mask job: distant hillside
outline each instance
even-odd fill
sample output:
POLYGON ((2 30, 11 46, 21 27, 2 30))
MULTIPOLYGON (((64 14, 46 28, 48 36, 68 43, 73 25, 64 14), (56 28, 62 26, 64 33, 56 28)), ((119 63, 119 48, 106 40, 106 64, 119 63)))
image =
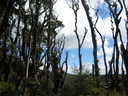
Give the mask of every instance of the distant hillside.
POLYGON ((100 75, 100 81, 101 83, 105 83, 105 75, 100 75))
MULTIPOLYGON (((66 75, 66 79, 65 83, 70 83, 73 79, 73 77, 77 76, 72 74, 68 74, 66 75)), ((105 83, 105 75, 100 75, 100 81, 101 83, 105 83)))

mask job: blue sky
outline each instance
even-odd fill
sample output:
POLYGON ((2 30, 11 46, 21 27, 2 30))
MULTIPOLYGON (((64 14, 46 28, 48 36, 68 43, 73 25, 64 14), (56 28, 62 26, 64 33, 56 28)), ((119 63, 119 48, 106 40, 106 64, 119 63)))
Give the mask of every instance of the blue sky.
MULTIPOLYGON (((68 65, 68 73, 72 73, 72 68, 74 65, 72 64, 76 64, 77 67, 79 67, 79 65, 77 41, 74 31, 75 27, 74 26, 75 20, 73 10, 67 5, 66 0, 57 0, 57 2, 54 6, 55 14, 58 15, 58 19, 62 21, 65 26, 59 33, 57 38, 61 37, 64 34, 66 38, 64 51, 68 51, 69 52, 68 65)), ((104 0, 90 0, 91 6, 94 8, 98 8, 99 10, 99 14, 98 12, 99 18, 99 20, 97 24, 97 28, 106 39, 105 44, 105 49, 107 57, 107 63, 110 59, 111 61, 111 57, 113 50, 113 42, 111 29, 111 25, 109 13, 108 7, 104 0)), ((81 6, 81 1, 79 4, 80 9, 78 11, 78 33, 80 37, 81 41, 84 33, 84 27, 86 27, 88 31, 83 46, 81 50, 82 58, 82 62, 91 72, 91 68, 93 61, 93 50, 91 34, 90 29, 86 16, 85 12, 82 5, 81 6)), ((103 74, 105 73, 105 69, 103 59, 103 54, 102 52, 100 36, 97 33, 98 54, 99 64, 100 69, 100 73, 103 74)), ((126 32, 124 23, 124 19, 126 19, 124 10, 121 15, 122 16, 122 20, 120 26, 122 33, 124 43, 126 43, 126 32)), ((96 18, 94 10, 90 10, 90 13, 93 19, 93 22, 95 22, 96 18)), ((65 54, 63 54, 62 59, 63 60, 65 56, 65 54)), ((121 57, 120 59, 120 64, 121 62, 121 57)), ((118 43, 120 44, 120 40, 118 43)), ((128 4, 127 2, 126 4, 128 4)), ((120 69, 120 66, 119 67, 120 69)), ((120 72, 121 74, 121 71, 120 72)))

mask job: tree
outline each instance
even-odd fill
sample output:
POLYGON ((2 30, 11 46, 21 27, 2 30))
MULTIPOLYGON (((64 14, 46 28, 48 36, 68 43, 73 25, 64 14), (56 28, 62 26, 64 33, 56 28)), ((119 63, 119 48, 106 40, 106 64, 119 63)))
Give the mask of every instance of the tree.
POLYGON ((59 90, 63 88, 61 87, 63 87, 67 72, 68 66, 67 62, 68 56, 68 52, 66 52, 66 57, 63 63, 61 64, 60 60, 61 62, 61 57, 64 47, 65 41, 65 37, 63 37, 59 40, 57 41, 59 42, 54 42, 57 44, 53 45, 53 47, 51 49, 51 56, 52 60, 51 58, 52 72, 52 80, 54 84, 54 89, 52 90, 56 93, 55 94, 61 91, 59 90), (65 68, 66 68, 64 73, 64 69, 63 71, 64 68, 64 64, 65 64, 65 68))
POLYGON ((104 46, 105 41, 105 37, 103 37, 101 33, 99 31, 96 26, 97 23, 99 18, 98 13, 98 8, 97 10, 93 8, 92 9, 96 11, 96 15, 97 17, 96 21, 94 25, 95 30, 97 31, 101 38, 102 46, 103 53, 104 59, 105 71, 106 71, 105 76, 106 82, 108 86, 108 71, 106 58, 106 54, 104 46))
MULTIPOLYGON (((68 53, 66 53, 66 58, 64 62, 66 65, 66 72, 63 71, 63 68, 64 64, 62 64, 61 72, 59 69, 59 64, 53 63, 52 63, 53 59, 57 56, 53 56, 53 52, 59 54, 59 61, 60 63, 62 51, 64 47, 65 38, 60 42, 56 40, 57 33, 56 29, 59 28, 63 28, 64 26, 61 21, 57 20, 57 18, 52 12, 53 9, 50 9, 52 11, 49 11, 49 6, 53 5, 55 2, 51 1, 51 5, 49 5, 49 0, 42 1, 38 0, 30 0, 26 1, 21 1, 14 2, 12 7, 8 10, 5 9, 5 11, 8 11, 8 18, 6 18, 8 25, 9 26, 0 27, 4 29, 1 37, 0 44, 1 49, 0 50, 0 61, 1 65, 0 77, 1 75, 0 81, 4 81, 5 82, 14 84, 15 87, 18 91, 21 87, 23 91, 24 90, 29 89, 27 85, 24 86, 24 89, 22 86, 25 84, 29 84, 33 86, 37 86, 42 84, 40 84, 41 79, 38 78, 43 78, 49 76, 48 78, 52 78, 49 74, 53 74, 49 71, 50 64, 57 65, 58 69, 57 73, 53 75, 53 79, 57 76, 55 75, 57 74, 62 75, 61 77, 56 77, 58 78, 60 79, 60 83, 59 88, 64 85, 65 78, 67 71, 67 63, 68 53), (44 73, 46 74, 42 74, 42 71, 38 68, 41 66, 48 64, 49 62, 49 67, 47 66, 46 65, 47 69, 44 73), (28 2, 29 4, 28 8, 25 7, 28 2), (43 60, 44 59, 45 59, 46 63, 42 62, 43 60), (55 49, 59 49, 61 51, 53 50, 55 49), (47 59, 47 54, 51 57, 48 57, 49 59, 47 59), (32 85, 30 81, 34 82, 34 85, 33 83, 32 85), (57 44, 61 44, 59 46, 55 45, 57 44), (40 20, 40 17, 44 17, 42 18, 40 20), (48 49, 50 53, 48 53, 48 49), (48 48, 49 45, 49 50, 48 48), (23 78, 26 77, 25 79, 23 78)), ((10 1, 12 5, 12 3, 10 0, 9 3, 10 1)), ((25 93, 23 94, 26 94, 26 90, 25 93)), ((3 26, 2 23, 1 26, 3 26)), ((55 88, 57 88, 56 85, 55 88)))
MULTIPOLYGON (((121 19, 121 17, 119 17, 123 9, 123 6, 121 1, 119 0, 117 2, 114 2, 114 0, 112 4, 110 1, 106 0, 105 0, 109 7, 110 11, 110 15, 113 15, 110 17, 113 17, 115 25, 116 25, 116 30, 114 35, 114 28, 112 24, 112 28, 113 35, 114 45, 114 51, 115 49, 114 54, 116 50, 116 60, 115 58, 116 62, 116 66, 115 77, 116 84, 115 82, 116 86, 116 90, 119 90, 119 80, 118 76, 119 72, 119 48, 117 40, 118 34, 119 34, 120 39, 121 43, 123 43, 121 34, 121 30, 120 30, 119 26, 121 19), (120 8, 117 12, 117 6, 120 6, 120 8), (117 5, 117 3, 118 2, 119 5, 117 5)), ((114 61, 113 59, 113 63, 114 65, 114 61)))
POLYGON ((84 67, 86 67, 87 66, 83 65, 82 70, 83 74, 81 74, 78 67, 76 66, 73 67, 73 71, 75 75, 72 76, 72 79, 69 85, 72 86, 72 88, 71 86, 73 93, 72 91, 72 95, 78 95, 76 96, 83 95, 93 95, 93 90, 94 86, 93 88, 94 84, 93 79, 88 69, 84 67))
POLYGON ((97 51, 97 45, 96 34, 94 29, 94 25, 92 20, 92 16, 91 18, 89 11, 89 7, 86 3, 86 0, 81 0, 83 6, 86 14, 87 16, 87 17, 91 30, 92 40, 94 49, 93 47, 93 51, 94 61, 95 69, 95 73, 96 77, 95 75, 96 80, 96 84, 97 82, 96 86, 99 87, 99 69, 98 64, 97 51))
MULTIPOLYGON (((85 32, 83 38, 82 37, 82 42, 80 42, 80 38, 78 34, 77 27, 77 23, 78 21, 77 16, 77 12, 79 9, 79 0, 72 0, 70 1, 69 1, 71 4, 71 6, 69 4, 70 9, 71 7, 73 11, 74 11, 75 17, 75 30, 74 30, 78 43, 78 51, 79 63, 80 67, 79 70, 81 75, 82 73, 82 59, 81 48, 83 44, 87 33, 87 29, 85 27, 85 32)), ((67 2, 68 4, 68 0, 67 2)))

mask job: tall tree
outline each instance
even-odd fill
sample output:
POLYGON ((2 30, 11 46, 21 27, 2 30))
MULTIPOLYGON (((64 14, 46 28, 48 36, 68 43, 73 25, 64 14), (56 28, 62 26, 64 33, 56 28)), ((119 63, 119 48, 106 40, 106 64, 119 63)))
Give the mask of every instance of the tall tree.
POLYGON ((96 81, 96 83, 97 81, 96 86, 99 87, 99 69, 98 64, 97 51, 97 44, 96 35, 93 22, 92 20, 92 16, 91 18, 89 11, 89 7, 86 2, 86 0, 81 0, 83 6, 88 20, 91 30, 92 39, 93 45, 93 51, 94 61, 95 69, 95 73, 96 77, 95 75, 96 81))
POLYGON ((67 62, 68 56, 68 52, 66 52, 66 57, 62 64, 61 63, 61 58, 64 47, 65 41, 65 37, 63 37, 59 40, 57 41, 59 42, 54 42, 56 43, 52 46, 51 51, 51 59, 52 73, 52 80, 54 84, 53 92, 54 91, 56 93, 57 93, 61 90, 59 89, 62 89, 63 85, 64 85, 65 77, 67 73, 68 66, 67 62), (65 72, 63 71, 64 67, 64 63, 65 65, 65 69, 66 67, 65 72))
POLYGON ((71 7, 73 11, 74 11, 75 17, 75 30, 74 30, 78 43, 78 51, 79 63, 80 67, 79 68, 80 74, 82 74, 82 59, 81 48, 83 44, 87 33, 87 29, 85 27, 85 32, 83 38, 82 37, 82 41, 81 43, 80 38, 78 34, 78 32, 77 28, 78 30, 77 26, 78 18, 77 17, 77 13, 79 9, 79 0, 71 0, 66 2, 69 3, 67 2, 71 3, 71 6, 69 4, 70 9, 71 7))
POLYGON ((105 0, 108 5, 110 10, 110 14, 113 16, 114 22, 116 26, 116 29, 115 34, 113 33, 114 46, 116 47, 114 47, 116 51, 116 71, 115 75, 116 85, 116 90, 119 90, 118 86, 119 88, 119 80, 118 76, 119 72, 119 48, 117 38, 119 33, 120 40, 122 44, 123 43, 121 33, 119 26, 121 19, 121 17, 119 17, 123 9, 123 6, 121 1, 119 0, 117 2, 114 2, 114 0, 112 4, 110 1, 106 0, 105 0), (117 7, 120 6, 120 9, 117 10, 117 7), (119 5, 117 5, 117 3, 118 2, 119 5))

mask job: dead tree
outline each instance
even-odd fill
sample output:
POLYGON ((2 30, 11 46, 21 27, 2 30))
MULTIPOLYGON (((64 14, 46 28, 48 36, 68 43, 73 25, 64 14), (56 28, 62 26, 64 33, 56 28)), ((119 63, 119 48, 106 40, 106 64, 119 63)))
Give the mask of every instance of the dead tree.
MULTIPOLYGON (((95 9, 91 7, 95 12, 96 10, 96 14, 97 18, 96 21, 94 25, 95 30, 97 31, 101 38, 102 46, 103 53, 104 61, 105 69, 106 73, 105 71, 105 77, 106 83, 108 86, 108 71, 106 59, 106 54, 104 46, 105 41, 105 37, 103 37, 101 33, 99 31, 96 26, 97 23, 99 18, 98 13, 99 10, 97 9, 95 9)), ((89 1, 89 3, 90 3, 90 2, 89 1)))
MULTIPOLYGON (((74 30, 78 43, 78 51, 79 63, 80 67, 79 68, 80 74, 82 74, 82 59, 81 48, 83 44, 87 33, 87 29, 85 27, 85 32, 83 38, 82 37, 82 41, 81 43, 80 38, 78 34, 78 32, 77 28, 78 30, 77 26, 78 18, 77 17, 77 13, 79 9, 79 0, 71 0, 69 1, 71 4, 72 5, 68 4, 71 9, 74 11, 75 17, 75 30, 74 30)), ((68 3, 68 1, 66 2, 68 3)))
POLYGON ((107 86, 108 84, 108 71, 106 59, 106 54, 104 46, 105 41, 105 37, 103 38, 102 34, 97 30, 99 29, 96 29, 99 34, 101 38, 102 44, 103 55, 104 59, 105 71, 105 78, 107 86))
MULTIPOLYGON (((114 32, 114 27, 112 28, 113 34, 114 46, 116 53, 115 64, 116 62, 115 70, 116 68, 115 73, 115 85, 117 92, 119 89, 119 80, 118 76, 119 72, 119 54, 120 56, 119 52, 119 48, 118 41, 117 42, 118 35, 119 35, 121 43, 122 45, 123 43, 121 33, 119 26, 121 19, 120 15, 123 9, 123 6, 121 0, 118 0, 114 2, 113 0, 112 4, 110 1, 106 0, 105 0, 109 7, 111 18, 113 17, 116 28, 115 33, 114 32), (117 10, 117 7, 120 6, 120 9, 117 10), (118 6, 117 4, 118 2, 118 6)), ((111 22, 113 23, 112 19, 111 22)), ((113 63, 114 65, 114 62, 113 63)))
POLYGON ((92 19, 91 15, 90 17, 89 9, 90 9, 86 2, 86 0, 81 0, 83 6, 86 14, 87 16, 88 21, 91 29, 92 40, 93 44, 93 51, 94 61, 95 69, 95 73, 96 77, 95 75, 96 79, 96 84, 97 82, 96 86, 99 87, 99 72, 98 61, 99 61, 97 57, 97 44, 96 35, 93 22, 92 19))

